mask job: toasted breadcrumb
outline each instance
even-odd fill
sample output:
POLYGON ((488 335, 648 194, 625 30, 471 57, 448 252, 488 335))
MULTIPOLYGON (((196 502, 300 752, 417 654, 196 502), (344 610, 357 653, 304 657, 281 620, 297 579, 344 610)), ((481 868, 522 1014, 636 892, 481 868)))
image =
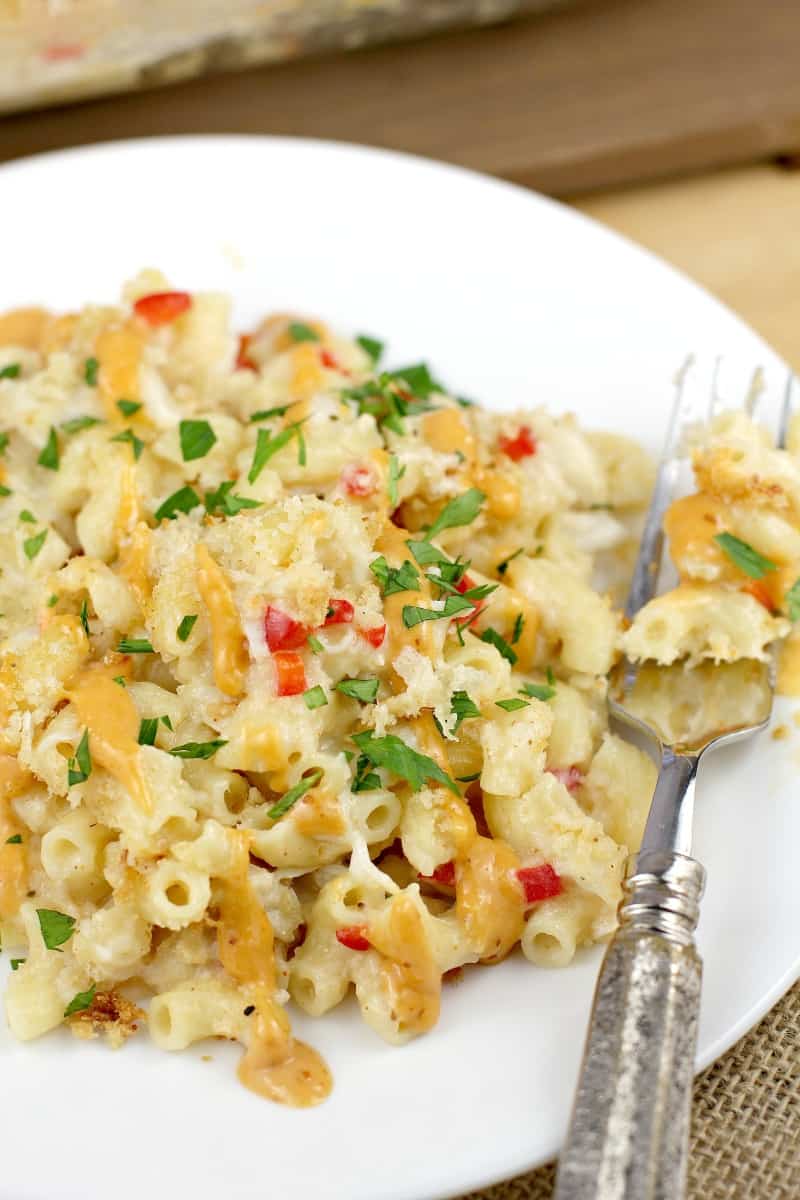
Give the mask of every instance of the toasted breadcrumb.
POLYGON ((139 1024, 145 1017, 145 1012, 133 1002, 113 991, 97 991, 90 1006, 72 1017, 69 1023, 73 1034, 79 1038, 90 1039, 103 1034, 109 1044, 116 1049, 138 1030, 139 1024))

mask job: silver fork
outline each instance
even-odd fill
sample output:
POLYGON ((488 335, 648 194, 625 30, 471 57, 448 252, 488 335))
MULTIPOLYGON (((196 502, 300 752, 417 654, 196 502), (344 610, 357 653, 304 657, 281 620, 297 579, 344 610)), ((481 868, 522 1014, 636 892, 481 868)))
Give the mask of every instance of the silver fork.
MULTIPOLYGON (((660 753, 660 769, 639 853, 629 861, 617 932, 608 947, 600 970, 569 1131, 560 1160, 554 1200, 679 1200, 685 1192, 690 1111, 703 966, 693 941, 705 879, 704 867, 691 856, 695 780, 701 759, 709 751, 750 736, 765 727, 771 715, 774 669, 770 663, 750 700, 750 710, 739 720, 680 739, 660 733, 637 700, 638 667, 624 660, 610 688, 610 713, 625 725, 647 735, 660 753)), ((676 379, 676 397, 626 608, 629 619, 656 593, 664 541, 663 517, 677 490, 686 428, 694 406, 687 383, 689 361, 676 379)), ((789 377, 780 412, 776 442, 784 446, 791 409, 793 377, 789 377)), ((744 405, 752 415, 761 394, 755 375, 744 405)), ((716 369, 710 395, 712 415, 718 402, 716 369)), ((712 678, 700 669, 697 687, 712 678)))

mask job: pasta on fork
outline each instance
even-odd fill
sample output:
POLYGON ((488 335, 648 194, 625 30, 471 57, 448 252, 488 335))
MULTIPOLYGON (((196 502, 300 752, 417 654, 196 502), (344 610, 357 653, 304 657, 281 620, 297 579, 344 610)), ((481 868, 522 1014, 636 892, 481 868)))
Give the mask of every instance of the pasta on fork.
POLYGON ((440 1016, 443 978, 466 965, 498 962, 518 947, 534 967, 562 966, 613 929, 625 859, 638 845, 656 777, 649 757, 608 730, 605 678, 620 654, 757 654, 788 626, 778 610, 800 557, 787 559, 769 604, 734 576, 730 553, 691 532, 731 502, 730 536, 777 564, 799 495, 794 458, 759 445, 750 429, 721 427, 697 462, 704 491, 671 530, 685 589, 666 614, 646 609, 629 630, 597 579, 626 564, 653 479, 648 455, 620 434, 583 432, 571 416, 491 412, 449 393, 424 364, 383 371, 374 337, 341 338, 319 322, 278 314, 237 338, 224 295, 177 292, 156 272, 145 272, 125 288, 120 304, 58 316, 33 308, 0 317, 0 550, 0 931, 11 962, 5 1002, 12 1033, 27 1041, 66 1023, 77 1036, 103 1034, 115 1046, 144 1026, 165 1051, 217 1036, 242 1043, 241 1080, 257 1093, 293 1106, 318 1103, 331 1089, 330 1073, 317 1053, 291 1035, 288 1003, 319 1017, 352 994, 366 1023, 392 1044, 431 1030, 440 1016), (754 473, 782 490, 757 493, 741 484, 754 473))

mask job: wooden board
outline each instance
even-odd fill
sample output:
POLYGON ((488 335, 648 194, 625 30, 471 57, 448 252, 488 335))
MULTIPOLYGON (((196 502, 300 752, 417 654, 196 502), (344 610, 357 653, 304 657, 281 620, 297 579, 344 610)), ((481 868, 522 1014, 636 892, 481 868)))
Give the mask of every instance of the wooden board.
POLYGON ((185 132, 268 132, 340 139, 396 148, 460 163, 559 194, 800 150, 800 76, 796 58, 800 16, 795 0, 586 0, 575 8, 497 27, 187 82, 151 91, 93 101, 60 109, 25 113, 0 120, 0 161, 39 151, 108 139, 185 132))

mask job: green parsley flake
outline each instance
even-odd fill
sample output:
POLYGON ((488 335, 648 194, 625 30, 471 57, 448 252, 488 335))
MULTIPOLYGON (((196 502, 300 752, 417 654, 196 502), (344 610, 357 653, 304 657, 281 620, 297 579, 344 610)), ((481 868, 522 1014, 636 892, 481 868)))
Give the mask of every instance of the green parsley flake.
POLYGON ((209 422, 205 420, 181 420, 179 427, 179 431, 181 450, 184 461, 192 461, 204 457, 218 440, 209 422))
POLYGON ((60 463, 58 442, 57 435, 55 428, 51 426, 47 441, 43 449, 37 459, 38 464, 50 470, 58 471, 60 463))
POLYGON ((21 369, 21 363, 12 363, 0 368, 0 379, 7 379, 16 378, 20 375, 21 369))
POLYGON ((298 448, 298 465, 305 467, 307 464, 307 449, 305 439, 302 432, 302 429, 298 426, 297 434, 298 448))
POLYGON ((477 488, 470 488, 460 496, 455 498, 447 504, 434 522, 427 531, 427 538, 429 542, 441 532, 447 528, 468 525, 477 517, 486 495, 477 488))
POLYGON ((268 409, 256 411, 250 415, 249 420, 252 423, 269 419, 275 416, 283 416, 288 411, 289 405, 282 405, 273 407, 268 409))
POLYGON ((786 594, 785 597, 789 619, 794 622, 800 619, 800 578, 792 586, 786 594))
POLYGON ((47 602, 47 607, 54 607, 58 602, 59 596, 56 594, 52 594, 49 598, 47 602))
POLYGON ((325 647, 319 639, 312 635, 308 635, 307 642, 313 653, 318 654, 324 651, 325 647))
POLYGON ((89 638, 90 632, 88 617, 88 604, 86 599, 84 599, 81 606, 80 613, 80 620, 85 633, 89 638))
POLYGON ((138 744, 152 746, 154 745, 159 722, 159 718, 143 718, 140 723, 140 727, 138 737, 138 744))
POLYGON ((506 711, 512 712, 523 708, 528 707, 528 701, 520 698, 508 698, 510 699, 499 700, 495 702, 497 706, 506 711))
POLYGON ((127 686, 125 678, 122 676, 113 677, 113 682, 124 688, 127 686))
POLYGON ((399 460, 396 454, 391 454, 389 460, 389 468, 388 491, 390 503, 393 509, 397 507, 399 500, 398 485, 399 481, 405 474, 406 470, 405 466, 400 467, 399 460))
POLYGON ((309 689, 303 693, 303 699, 308 709, 312 710, 328 705, 328 700, 323 688, 319 685, 309 689))
POLYGON ((14 971, 18 970, 21 965, 25 963, 26 959, 22 958, 11 958, 10 961, 11 970, 14 971))
POLYGON ((211 515, 236 516, 242 509, 250 509, 262 506, 263 502, 251 498, 230 494, 234 486, 234 481, 224 481, 215 492, 205 492, 204 501, 206 510, 211 515))
POLYGON ((4 485, 0 485, 0 497, 7 497, 13 494, 11 489, 4 485))
POLYGON ((19 513, 19 520, 28 523, 36 523, 36 519, 34 515, 29 510, 25 509, 19 513))
POLYGON ((142 402, 137 402, 125 399, 120 399, 116 401, 116 405, 119 410, 124 416, 128 417, 132 416, 142 409, 142 402))
POLYGON ((390 378, 404 384, 413 395, 421 399, 427 399, 433 391, 440 392, 444 391, 443 387, 434 380, 427 365, 423 363, 418 363, 390 372, 390 378))
POLYGON ((69 940, 73 933, 76 919, 57 910, 43 909, 36 910, 43 942, 48 950, 55 950, 69 940))
POLYGON ((334 685, 334 690, 363 703, 373 703, 377 697, 379 682, 377 678, 359 679, 342 679, 334 685))
POLYGON ((456 731, 464 719, 481 717, 481 711, 475 703, 468 695, 465 691, 455 691, 451 698, 451 711, 457 714, 457 720, 455 726, 456 731))
POLYGON ((259 476, 267 462, 279 451, 286 446, 291 439, 298 434, 299 423, 293 423, 272 437, 267 430, 259 429, 253 461, 248 476, 248 480, 252 485, 259 476))
POLYGON ((380 556, 368 566, 381 585, 383 597, 409 590, 416 590, 419 586, 419 575, 412 563, 406 560, 400 568, 390 568, 384 556, 380 556))
POLYGON ((497 565, 496 571, 499 575, 504 576, 510 563, 520 555, 524 553, 524 548, 520 547, 513 553, 497 565))
POLYGON ((747 543, 729 533, 725 532, 715 536, 714 540, 733 563, 748 576, 754 579, 761 579, 765 573, 776 569, 776 564, 767 558, 763 556, 747 543))
POLYGON ((117 647, 117 651, 124 654, 154 653, 153 647, 149 639, 143 638, 122 638, 117 647))
POLYGON ((175 756, 188 759, 209 759, 220 749, 228 743, 226 739, 215 739, 204 743, 191 742, 172 748, 169 753, 175 756))
POLYGON ((481 640, 494 646, 499 652, 512 666, 516 664, 517 660, 517 654, 502 637, 498 632, 491 627, 489 627, 480 634, 481 640))
POLYGON ((555 695, 556 691, 554 686, 537 684, 526 682, 521 689, 526 695, 544 702, 550 700, 555 695))
POLYGON ((6 845, 22 844, 22 835, 18 833, 6 839, 6 845))
POLYGON ((110 438, 110 442, 123 443, 129 443, 132 449, 134 460, 138 461, 144 449, 144 442, 135 435, 131 429, 128 429, 110 438))
POLYGON ((8 446, 9 442, 9 435, 3 431, 0 435, 0 455, 4 454, 8 446))
POLYGON ((65 1018, 86 1010, 91 1007, 96 993, 96 985, 92 984, 88 991, 77 993, 66 1007, 63 1014, 65 1018))
POLYGON ((90 357, 85 360, 84 367, 84 375, 85 381, 88 385, 93 387, 97 386, 98 378, 99 362, 95 357, 90 357))
POLYGON ((102 423, 100 419, 89 415, 84 415, 73 418, 66 421, 61 424, 60 428, 68 434, 74 434, 98 424, 102 423))
POLYGON ((202 502, 200 498, 192 487, 185 485, 165 499, 155 513, 153 518, 157 521, 164 519, 175 519, 179 512, 187 513, 202 502))
POLYGON ((45 529, 38 534, 23 541, 23 549, 26 556, 31 561, 38 555, 42 548, 49 530, 45 529))
POLYGON ((198 618, 197 614, 186 615, 182 618, 176 631, 176 635, 179 641, 186 642, 190 635, 198 618))
POLYGON ((379 776, 370 770, 370 759, 365 755, 359 755, 356 764, 355 775, 351 785, 351 791, 355 794, 365 791, 374 790, 381 787, 381 781, 379 776))
POLYGON ((77 748, 75 757, 68 760, 68 787, 85 782, 92 773, 92 763, 89 742, 89 733, 87 728, 83 734, 77 748))
POLYGON ((307 324, 300 322, 291 322, 288 327, 288 333, 293 342, 297 343, 309 341, 314 342, 320 341, 320 338, 316 331, 307 324))
POLYGON ((464 783, 470 783, 475 781, 480 778, 480 771, 474 773, 467 776, 461 777, 456 777, 457 782, 464 783))
POLYGON ((313 788, 317 786, 323 777, 323 770, 315 768, 297 784, 283 795, 272 808, 268 809, 267 816, 272 820, 277 820, 292 808, 297 801, 313 788))
POLYGON ((387 769, 407 781, 415 792, 420 790, 428 779, 441 783, 455 794, 460 795, 457 785, 431 758, 414 750, 395 735, 388 735, 376 739, 373 731, 369 730, 358 734, 354 734, 352 739, 363 755, 376 767, 387 769))
POLYGON ((384 351, 384 344, 383 342, 368 335, 358 335, 355 342, 368 354, 374 366, 379 361, 384 351))
POLYGON ((525 620, 523 614, 519 613, 515 620, 511 638, 511 644, 515 645, 519 642, 524 626, 525 620))
POLYGON ((461 596, 457 594, 447 596, 442 610, 436 610, 428 609, 417 606, 404 606, 402 612, 403 623, 408 628, 412 628, 422 622, 449 618, 460 613, 473 609, 473 603, 461 596))
POLYGON ((413 556, 419 565, 424 566, 436 564, 449 564, 450 561, 447 555, 427 541, 418 541, 410 540, 405 543, 410 549, 413 556))

